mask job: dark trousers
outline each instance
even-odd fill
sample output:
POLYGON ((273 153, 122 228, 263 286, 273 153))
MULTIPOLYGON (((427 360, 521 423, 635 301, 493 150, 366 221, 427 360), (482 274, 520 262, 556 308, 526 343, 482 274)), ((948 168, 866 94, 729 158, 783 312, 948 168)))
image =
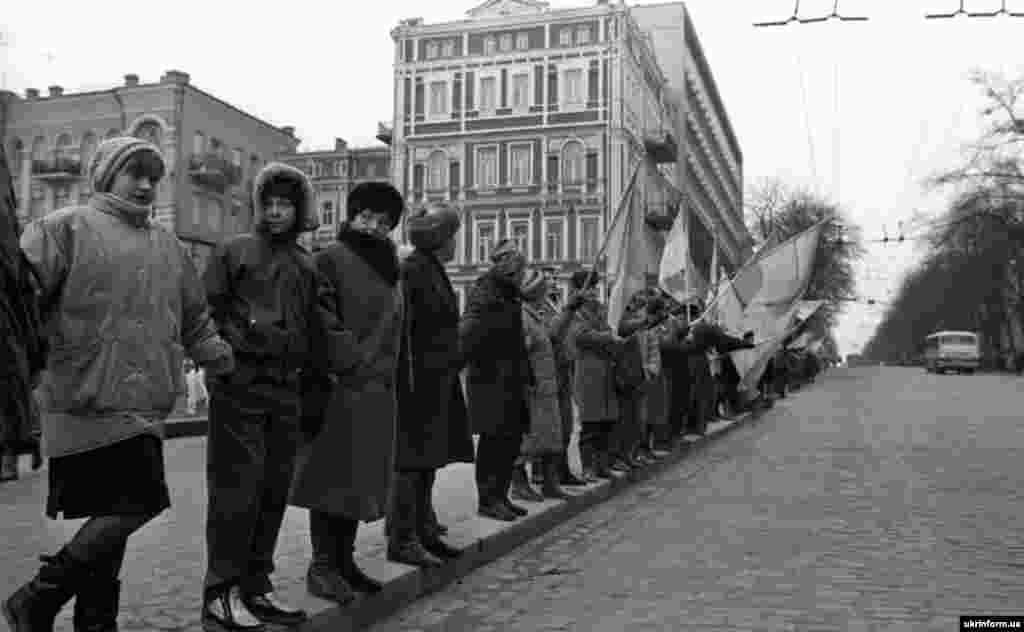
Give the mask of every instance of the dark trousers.
POLYGON ((476 457, 476 470, 475 472, 480 506, 487 506, 503 502, 507 499, 515 463, 519 455, 523 431, 510 431, 500 434, 480 434, 476 457))
POLYGON ((359 521, 342 516, 315 510, 310 510, 310 537, 312 548, 313 564, 348 572, 353 565, 355 541, 358 529, 359 521))
POLYGON ((128 537, 153 519, 158 514, 133 514, 131 515, 117 515, 99 516, 91 518, 83 524, 73 538, 64 548, 68 555, 75 561, 89 568, 91 572, 103 579, 115 581, 120 574, 126 551, 128 537))
POLYGON ((208 505, 206 530, 208 567, 204 583, 206 591, 238 583, 243 591, 261 594, 273 590, 268 576, 274 571, 273 557, 286 506, 300 437, 299 400, 296 390, 283 385, 263 384, 237 385, 211 380, 207 455, 208 505))
POLYGON ((646 430, 644 404, 644 386, 625 392, 619 392, 620 420, 613 432, 610 449, 613 456, 625 459, 630 457, 633 453, 643 442, 646 436, 646 430))
POLYGON ((411 541, 428 542, 434 539, 434 518, 432 508, 432 493, 436 470, 430 469, 421 470, 401 470, 396 472, 391 492, 390 509, 387 519, 386 528, 391 542, 398 544, 411 541))
POLYGON ((602 420, 600 421, 584 421, 581 425, 581 433, 579 442, 582 465, 586 469, 591 470, 595 469, 595 461, 610 458, 613 437, 619 420, 602 420))

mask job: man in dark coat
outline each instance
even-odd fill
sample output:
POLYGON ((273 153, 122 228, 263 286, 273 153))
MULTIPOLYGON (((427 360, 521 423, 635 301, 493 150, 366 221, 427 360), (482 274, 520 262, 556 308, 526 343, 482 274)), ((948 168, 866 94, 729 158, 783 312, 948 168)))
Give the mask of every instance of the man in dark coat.
POLYGON ((405 305, 405 332, 398 370, 398 418, 395 463, 395 476, 388 519, 388 560, 419 566, 434 566, 438 559, 459 557, 459 552, 442 541, 433 520, 432 501, 433 485, 438 469, 455 462, 472 463, 474 455, 467 411, 459 375, 464 362, 458 346, 459 304, 443 264, 454 259, 457 233, 461 222, 458 210, 438 204, 425 212, 406 219, 410 241, 415 249, 402 261, 402 280, 405 305))
POLYGON ((523 327, 520 287, 527 262, 512 240, 504 240, 495 246, 491 268, 475 281, 460 323, 460 341, 467 360, 467 396, 472 430, 480 435, 476 458, 476 479, 479 501, 478 514, 497 520, 512 521, 529 513, 526 509, 512 503, 508 495, 523 435, 530 429, 526 390, 533 382, 523 327))
POLYGON ((303 172, 282 163, 269 163, 255 178, 252 203, 258 223, 254 232, 230 238, 217 248, 204 275, 208 297, 220 331, 233 348, 238 367, 232 375, 209 379, 209 432, 207 448, 208 506, 206 534, 208 550, 202 617, 205 628, 213 630, 239 630, 259 628, 263 621, 292 626, 305 620, 305 613, 277 599, 269 578, 274 568, 273 556, 286 507, 301 433, 299 379, 314 344, 321 344, 313 335, 320 281, 310 256, 295 240, 301 232, 316 227, 313 188, 303 172))
POLYGON ((310 594, 344 604, 353 600, 354 591, 371 594, 381 591, 382 583, 366 575, 355 562, 354 551, 359 522, 372 522, 385 517, 393 475, 397 409, 395 384, 403 329, 403 302, 396 245, 389 236, 404 212, 404 200, 398 191, 385 181, 362 182, 351 190, 347 198, 347 219, 338 232, 337 242, 316 254, 316 266, 327 287, 320 301, 320 320, 326 331, 337 332, 338 344, 322 345, 314 355, 317 374, 327 376, 325 405, 312 404, 304 412, 304 436, 289 497, 290 504, 309 510, 312 559, 306 578, 310 594))

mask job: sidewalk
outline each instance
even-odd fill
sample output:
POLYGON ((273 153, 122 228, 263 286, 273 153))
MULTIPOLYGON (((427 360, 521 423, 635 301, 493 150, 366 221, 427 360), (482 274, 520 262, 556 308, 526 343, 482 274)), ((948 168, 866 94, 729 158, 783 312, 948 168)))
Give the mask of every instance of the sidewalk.
MULTIPOLYGON (((435 490, 435 503, 440 520, 451 528, 446 540, 465 551, 464 557, 446 567, 426 572, 386 561, 383 521, 359 527, 357 558, 368 574, 387 583, 384 592, 371 598, 364 598, 343 609, 307 594, 304 577, 310 558, 307 511, 289 507, 280 535, 274 583, 284 598, 307 609, 312 620, 300 630, 342 632, 361 629, 500 556, 613 495, 635 481, 644 480, 679 462, 697 447, 741 425, 748 418, 712 424, 706 438, 688 437, 681 448, 661 461, 626 478, 577 489, 572 500, 525 504, 532 514, 514 523, 501 523, 477 516, 472 464, 451 465, 439 472, 435 490)), ((201 585, 205 561, 203 528, 206 508, 205 469, 205 438, 193 436, 166 442, 168 479, 172 494, 172 508, 131 538, 123 574, 122 613, 119 620, 122 632, 165 630, 179 632, 198 632, 201 585)), ((76 531, 82 521, 51 521, 42 516, 46 476, 43 470, 14 483, 0 486, 0 505, 4 506, 5 520, 0 526, 0 566, 7 571, 0 579, 0 593, 7 595, 36 571, 38 554, 54 551, 76 531)), ((178 430, 204 428, 205 420, 190 419, 172 422, 178 430)), ((57 630, 71 630, 71 610, 67 607, 59 616, 57 630)), ((578 453, 573 442, 570 458, 578 469, 578 453)))

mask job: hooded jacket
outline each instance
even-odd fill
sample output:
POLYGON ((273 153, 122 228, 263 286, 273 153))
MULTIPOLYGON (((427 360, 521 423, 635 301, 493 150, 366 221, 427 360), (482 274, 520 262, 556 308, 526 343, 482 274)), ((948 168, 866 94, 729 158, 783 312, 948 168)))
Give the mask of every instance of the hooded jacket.
POLYGON ((148 142, 126 137, 105 141, 98 147, 89 171, 96 193, 87 205, 66 207, 30 224, 21 238, 21 247, 37 272, 38 296, 44 306, 50 349, 39 390, 44 449, 50 458, 98 449, 141 434, 162 435, 162 423, 184 389, 183 365, 185 352, 201 365, 230 366, 231 351, 222 341, 209 314, 203 288, 188 252, 172 233, 149 220, 149 209, 113 197, 106 191, 112 178, 134 152, 145 150, 159 154, 159 150, 148 142))
POLYGON ((308 360, 314 329, 319 278, 309 253, 296 241, 299 233, 317 228, 314 207, 314 191, 308 178, 301 171, 283 163, 269 163, 256 175, 252 195, 252 204, 258 223, 253 232, 231 237, 218 246, 210 260, 204 277, 209 303, 221 334, 234 350, 238 368, 232 380, 237 383, 246 383, 263 376, 281 380, 294 376, 308 360), (282 235, 273 236, 263 220, 262 191, 277 178, 293 179, 301 184, 302 200, 296 206, 295 220, 291 229, 282 235))

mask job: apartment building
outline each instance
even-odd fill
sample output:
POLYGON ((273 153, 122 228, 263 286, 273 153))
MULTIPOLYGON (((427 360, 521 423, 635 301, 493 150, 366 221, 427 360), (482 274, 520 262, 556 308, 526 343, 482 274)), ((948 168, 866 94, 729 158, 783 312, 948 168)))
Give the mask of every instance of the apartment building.
POLYGON ((294 152, 298 144, 293 127, 279 127, 254 116, 194 86, 187 73, 171 69, 155 82, 145 83, 135 74, 124 75, 124 83, 106 90, 66 93, 61 86, 51 86, 45 97, 36 89, 28 89, 23 97, 10 92, 0 92, 0 141, 6 146, 15 176, 21 221, 26 222, 73 202, 85 202, 92 192, 84 171, 99 142, 106 138, 126 134, 148 138, 163 150, 169 173, 156 192, 155 219, 171 229, 187 244, 202 270, 215 244, 227 236, 250 229, 253 220, 249 194, 255 173, 277 154, 294 152))

